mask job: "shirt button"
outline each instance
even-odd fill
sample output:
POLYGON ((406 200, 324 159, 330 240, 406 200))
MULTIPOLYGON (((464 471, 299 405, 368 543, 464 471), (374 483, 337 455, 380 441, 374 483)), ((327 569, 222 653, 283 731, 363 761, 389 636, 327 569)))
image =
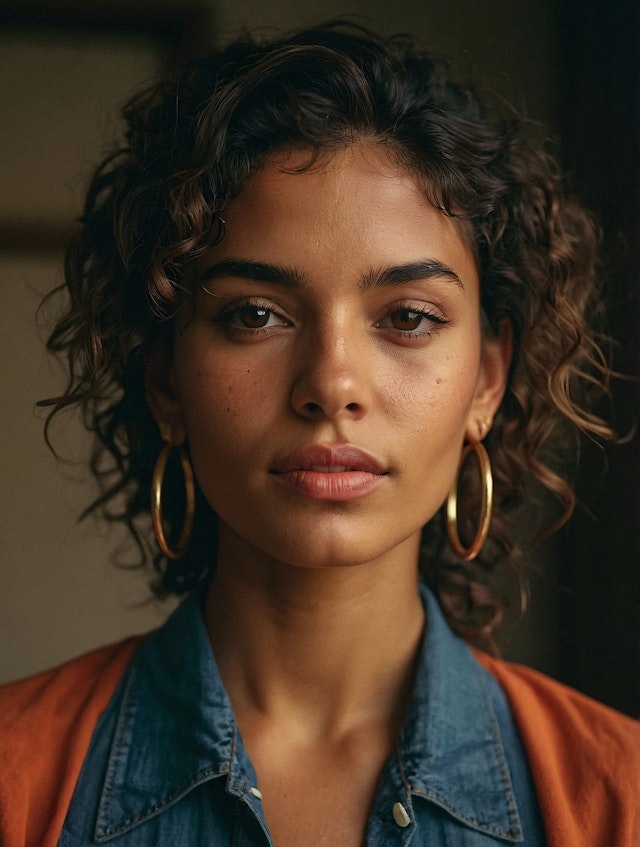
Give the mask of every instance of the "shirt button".
POLYGON ((392 812, 394 821, 399 827, 404 828, 410 824, 411 820, 404 806, 400 802, 396 802, 393 807, 392 812))
POLYGON ((251 794, 260 800, 262 800, 262 794, 259 789, 255 787, 251 787, 249 790, 251 794))

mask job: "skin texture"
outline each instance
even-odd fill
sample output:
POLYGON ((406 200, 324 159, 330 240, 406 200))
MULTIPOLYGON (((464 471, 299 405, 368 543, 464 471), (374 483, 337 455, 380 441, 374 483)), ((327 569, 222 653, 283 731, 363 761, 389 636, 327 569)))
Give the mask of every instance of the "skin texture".
POLYGON ((353 565, 392 554, 402 545, 416 551, 421 529, 444 500, 453 481, 464 436, 478 437, 478 420, 494 413, 495 351, 486 341, 483 361, 479 311, 479 285, 474 258, 458 233, 456 223, 433 208, 421 195, 412 177, 394 166, 381 149, 360 145, 345 149, 303 173, 290 172, 309 158, 303 151, 272 159, 225 211, 226 237, 201 264, 203 290, 198 291, 195 316, 185 311, 176 335, 172 373, 173 402, 156 403, 156 417, 171 423, 176 443, 188 436, 193 464, 200 486, 221 520, 221 548, 238 543, 288 563, 308 567, 353 565), (274 471, 295 446, 353 444, 375 457, 385 475, 369 494, 355 500, 317 499, 288 488, 274 471), (302 282, 298 286, 231 276, 209 279, 207 270, 226 259, 275 264, 302 282), (435 260, 456 272, 460 283, 445 275, 394 285, 362 287, 390 267, 435 260), (267 316, 240 307, 250 305, 273 311, 267 316), (428 313, 421 320, 413 314, 419 309, 428 313), (420 325, 403 332, 412 320, 420 325))
POLYGON ((480 438, 479 422, 494 415, 504 392, 510 354, 508 327, 495 339, 482 338, 475 257, 453 221, 430 205, 415 182, 382 147, 363 142, 322 157, 308 171, 294 172, 310 160, 306 150, 275 153, 224 211, 226 237, 201 261, 195 307, 186 304, 179 318, 173 352, 148 372, 148 399, 156 421, 170 426, 174 444, 187 439, 198 483, 219 519, 219 547, 205 614, 211 642, 246 745, 257 772, 270 830, 278 846, 329 843, 360 844, 380 771, 393 748, 403 717, 424 618, 416 587, 420 531, 443 502, 455 477, 464 438, 480 438), (350 445, 348 454, 314 454, 315 447, 340 449, 350 445))

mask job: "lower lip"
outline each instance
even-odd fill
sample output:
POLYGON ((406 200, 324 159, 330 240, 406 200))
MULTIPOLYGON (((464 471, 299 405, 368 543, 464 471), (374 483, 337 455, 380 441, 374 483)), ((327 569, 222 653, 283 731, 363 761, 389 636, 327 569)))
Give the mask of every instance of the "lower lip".
POLYGON ((331 473, 306 470, 296 470, 287 472, 274 474, 275 478, 282 484, 311 499, 330 501, 348 501, 357 499, 375 490, 383 481, 386 475, 362 471, 350 471, 331 473))

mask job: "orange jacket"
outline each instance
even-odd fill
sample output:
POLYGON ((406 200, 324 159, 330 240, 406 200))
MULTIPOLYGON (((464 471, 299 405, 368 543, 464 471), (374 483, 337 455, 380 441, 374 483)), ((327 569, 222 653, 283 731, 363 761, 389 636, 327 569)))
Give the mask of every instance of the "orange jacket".
MULTIPOLYGON (((507 696, 528 756, 545 825, 549 847, 640 847, 640 725, 604 706, 529 669, 477 654, 478 661, 494 675, 507 696)), ((96 723, 141 640, 136 638, 94 651, 58 668, 0 688, 0 846, 5 847, 56 847, 76 783, 96 723)))
POLYGON ((477 653, 478 660, 497 680, 505 692, 527 754, 550 847, 640 847, 640 724, 591 699, 528 668, 495 660, 477 653))

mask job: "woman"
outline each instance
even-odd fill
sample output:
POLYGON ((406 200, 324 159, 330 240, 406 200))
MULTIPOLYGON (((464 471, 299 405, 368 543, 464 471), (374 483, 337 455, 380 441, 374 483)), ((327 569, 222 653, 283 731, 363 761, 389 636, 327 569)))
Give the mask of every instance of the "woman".
POLYGON ((572 511, 571 489, 545 461, 551 440, 576 428, 606 438, 608 427, 588 410, 586 388, 604 387, 607 373, 586 321, 597 300, 594 269, 597 235, 589 216, 564 193, 556 167, 528 127, 513 116, 490 120, 469 90, 450 83, 442 67, 398 41, 386 43, 363 31, 332 24, 268 44, 238 43, 141 96, 127 107, 127 143, 99 168, 89 189, 81 234, 67 254, 69 308, 50 338, 50 349, 68 355, 71 382, 53 411, 78 403, 98 440, 93 470, 104 487, 97 506, 129 524, 144 555, 150 555, 147 524, 154 524, 160 591, 189 594, 166 625, 146 639, 129 640, 4 689, 2 844, 65 845, 393 845, 637 845, 639 730, 632 721, 528 670, 473 653, 458 636, 489 640, 502 611, 488 578, 500 560, 516 561, 508 523, 530 471, 572 511))

